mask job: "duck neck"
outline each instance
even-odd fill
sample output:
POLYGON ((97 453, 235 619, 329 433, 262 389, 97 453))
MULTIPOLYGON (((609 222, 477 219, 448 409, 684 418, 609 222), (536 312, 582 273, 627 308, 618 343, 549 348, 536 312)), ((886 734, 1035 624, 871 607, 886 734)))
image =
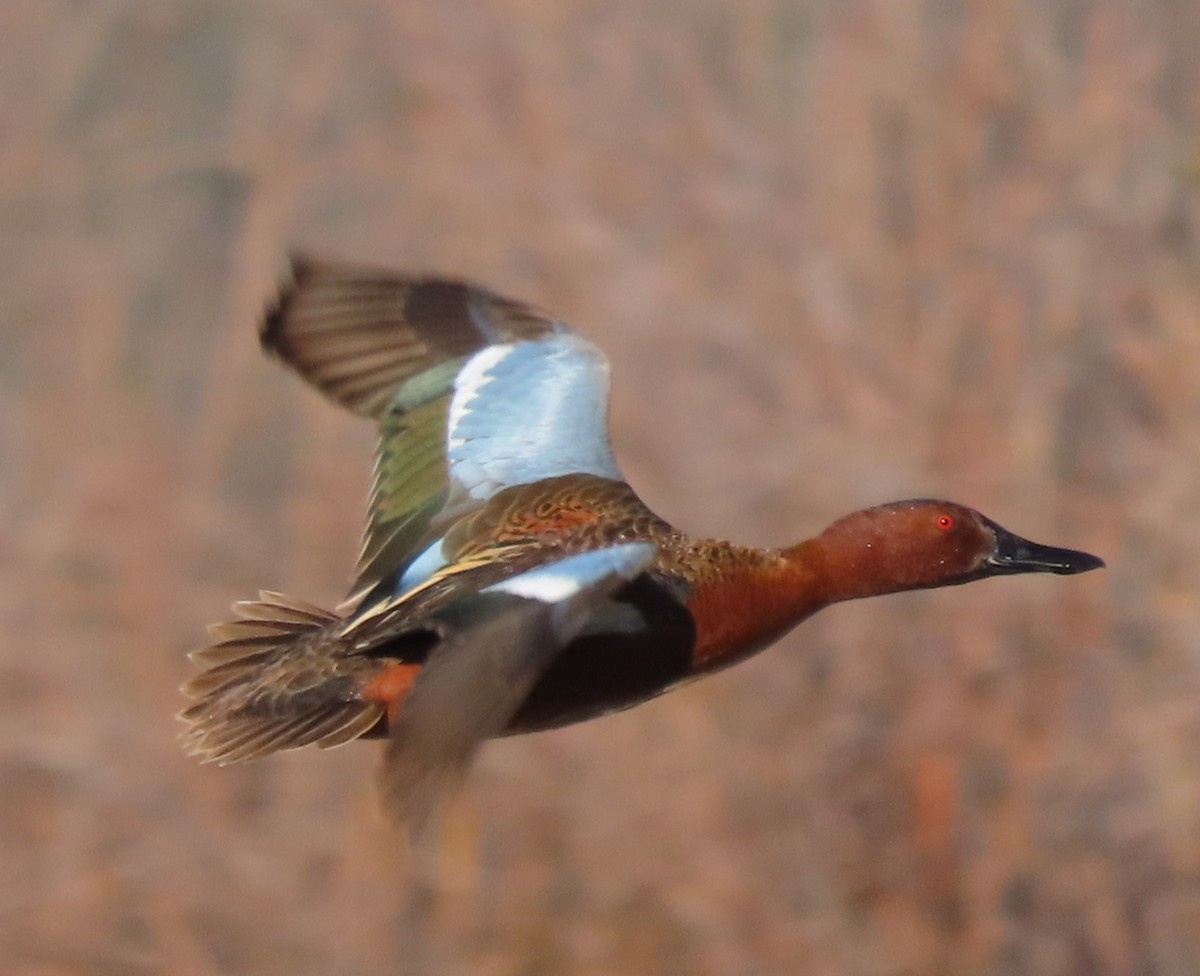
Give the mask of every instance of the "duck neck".
POLYGON ((692 591, 688 602, 696 627, 696 640, 692 661, 699 672, 724 667, 762 649, 826 604, 823 587, 815 576, 802 544, 790 550, 761 550, 707 542, 699 548, 699 557, 691 566, 685 565, 683 575, 692 578, 692 591))
POLYGON ((782 550, 784 560, 792 571, 789 575, 803 585, 803 602, 810 606, 807 615, 833 603, 874 595, 879 592, 879 581, 859 553, 844 547, 828 545, 824 537, 817 537, 782 550))
POLYGON ((818 536, 783 550, 784 560, 804 578, 811 598, 817 603, 814 610, 834 603, 911 589, 922 584, 909 577, 911 568, 894 549, 876 510, 867 510, 839 520, 818 536))
POLYGON ((708 670, 728 665, 769 645, 809 616, 832 603, 909 588, 896 582, 886 540, 872 533, 863 533, 861 525, 837 523, 819 536, 782 550, 757 550, 722 544, 701 546, 700 571, 695 573, 693 593, 688 603, 696 623, 698 637, 693 657, 699 670, 708 670))

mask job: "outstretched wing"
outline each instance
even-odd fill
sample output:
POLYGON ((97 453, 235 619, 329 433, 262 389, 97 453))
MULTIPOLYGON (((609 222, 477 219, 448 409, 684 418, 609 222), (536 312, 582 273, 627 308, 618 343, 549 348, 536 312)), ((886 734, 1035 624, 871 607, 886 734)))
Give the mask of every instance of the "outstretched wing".
POLYGON ((601 352, 542 311, 465 282, 360 269, 294 258, 292 279, 266 317, 260 334, 263 345, 331 399, 380 423, 380 437, 368 523, 352 597, 362 596, 381 583, 390 585, 438 535, 431 524, 449 507, 455 513, 471 510, 503 487, 576 471, 620 478, 607 438, 608 362, 601 352))
POLYGON ((577 555, 522 573, 451 604, 435 618, 443 636, 425 663, 397 718, 392 722, 379 780, 383 801, 392 820, 418 831, 436 804, 461 777, 480 743, 502 732, 550 663, 583 629, 594 612, 618 588, 645 570, 655 557, 655 547, 647 543, 630 543, 577 555))

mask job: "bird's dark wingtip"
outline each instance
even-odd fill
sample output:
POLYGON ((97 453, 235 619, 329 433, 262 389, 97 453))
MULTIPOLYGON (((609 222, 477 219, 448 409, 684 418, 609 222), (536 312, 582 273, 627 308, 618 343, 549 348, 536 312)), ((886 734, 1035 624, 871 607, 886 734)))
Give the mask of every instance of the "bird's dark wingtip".
POLYGON ((278 286, 276 296, 265 310, 259 329, 260 345, 265 352, 285 359, 289 343, 286 333, 286 323, 297 294, 316 271, 321 263, 305 252, 294 250, 288 253, 285 276, 278 286))

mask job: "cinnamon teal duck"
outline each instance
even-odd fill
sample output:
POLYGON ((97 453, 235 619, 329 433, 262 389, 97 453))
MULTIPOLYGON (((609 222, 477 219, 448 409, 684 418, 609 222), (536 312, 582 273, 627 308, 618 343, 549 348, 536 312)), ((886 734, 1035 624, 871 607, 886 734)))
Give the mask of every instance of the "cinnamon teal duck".
POLYGON ((261 344, 329 398, 380 425, 375 478, 363 548, 350 596, 336 613, 273 592, 237 606, 238 619, 209 628, 215 643, 191 655, 205 670, 183 687, 194 702, 184 712, 186 748, 206 760, 234 763, 305 745, 335 746, 357 738, 388 737, 380 781, 387 808, 397 821, 418 822, 486 738, 561 726, 632 706, 761 650, 810 615, 834 602, 1018 573, 1076 574, 1104 566, 1093 554, 1031 543, 964 505, 931 499, 897 501, 845 516, 814 538, 777 550, 691 537, 653 513, 623 479, 607 434, 608 363, 602 352, 552 315, 463 281, 370 271, 296 258, 291 278, 261 324, 261 344))

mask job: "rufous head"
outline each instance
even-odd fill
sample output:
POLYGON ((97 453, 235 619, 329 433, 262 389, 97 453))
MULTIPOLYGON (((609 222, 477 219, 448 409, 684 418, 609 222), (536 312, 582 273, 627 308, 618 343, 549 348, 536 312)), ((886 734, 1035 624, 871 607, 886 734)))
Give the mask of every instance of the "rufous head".
POLYGON ((815 540, 832 601, 899 591, 959 584, 994 575, 1039 572, 1074 574, 1102 567, 1104 561, 1088 553, 1038 544, 1018 536, 969 507, 942 500, 922 499, 891 503, 855 513, 837 521, 815 540))

